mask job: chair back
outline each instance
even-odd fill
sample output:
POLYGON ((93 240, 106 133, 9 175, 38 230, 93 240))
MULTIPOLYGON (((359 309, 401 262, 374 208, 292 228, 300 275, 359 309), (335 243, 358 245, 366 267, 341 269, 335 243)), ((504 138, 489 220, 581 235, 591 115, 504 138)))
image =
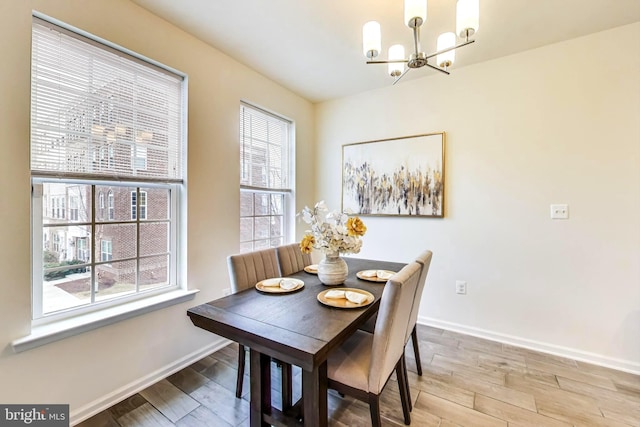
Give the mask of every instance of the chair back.
POLYGON ((232 255, 227 258, 227 262, 231 285, 232 292, 235 293, 253 287, 257 282, 266 279, 280 276, 276 252, 275 248, 261 250, 237 255, 232 255))
POLYGON ((312 264, 311 255, 302 253, 298 243, 291 244, 280 246, 276 248, 278 261, 280 269, 280 276, 287 276, 298 272, 302 270, 307 266, 312 264))
POLYGON ((382 390, 398 361, 403 354, 406 342, 405 337, 405 332, 410 319, 411 309, 419 280, 421 267, 419 263, 413 262, 403 268, 391 278, 385 285, 381 299, 374 331, 369 374, 369 392, 379 394, 382 390))
POLYGON ((419 280, 411 311, 410 318, 405 337, 405 343, 408 342, 414 327, 415 327, 417 320, 421 298, 425 286, 427 274, 429 269, 432 257, 432 251, 426 250, 417 257, 415 261, 421 265, 419 280))

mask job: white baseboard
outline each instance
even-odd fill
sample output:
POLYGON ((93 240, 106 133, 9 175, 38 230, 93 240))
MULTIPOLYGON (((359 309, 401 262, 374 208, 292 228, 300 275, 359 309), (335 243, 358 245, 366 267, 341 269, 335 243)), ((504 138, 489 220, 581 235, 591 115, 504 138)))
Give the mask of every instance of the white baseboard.
POLYGON ((89 418, 144 389, 192 364, 229 344, 229 340, 220 337, 218 340, 164 367, 153 372, 146 376, 124 386, 80 408, 71 411, 70 416, 70 425, 75 425, 89 418))
MULTIPOLYGON (((436 319, 420 316, 418 320, 419 324, 435 327, 529 349, 572 359, 606 367, 635 374, 640 374, 640 363, 621 359, 613 358, 597 354, 532 340, 436 319)), ((148 375, 122 387, 70 413, 70 425, 75 425, 106 409, 205 357, 229 344, 229 340, 220 337, 218 340, 148 375)))
POLYGON ((570 348, 500 333, 478 328, 422 316, 419 316, 418 323, 420 324, 461 333, 473 336, 533 350, 580 361, 613 369, 640 375, 640 363, 633 361, 614 358, 570 348))

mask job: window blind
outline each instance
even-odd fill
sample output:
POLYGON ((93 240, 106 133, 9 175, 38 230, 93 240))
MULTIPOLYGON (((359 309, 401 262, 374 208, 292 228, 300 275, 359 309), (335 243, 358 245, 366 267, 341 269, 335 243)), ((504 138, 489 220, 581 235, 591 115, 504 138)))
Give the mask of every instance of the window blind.
POLYGON ((32 60, 31 170, 34 176, 48 176, 102 178, 131 180, 147 179, 174 182, 183 180, 183 161, 184 157, 182 103, 183 77, 102 44, 98 41, 83 38, 53 24, 33 17, 32 60))
POLYGON ((289 131, 291 123, 287 120, 246 104, 242 104, 240 117, 241 171, 241 187, 249 187, 259 189, 290 190, 289 175, 289 142, 290 138, 289 131))

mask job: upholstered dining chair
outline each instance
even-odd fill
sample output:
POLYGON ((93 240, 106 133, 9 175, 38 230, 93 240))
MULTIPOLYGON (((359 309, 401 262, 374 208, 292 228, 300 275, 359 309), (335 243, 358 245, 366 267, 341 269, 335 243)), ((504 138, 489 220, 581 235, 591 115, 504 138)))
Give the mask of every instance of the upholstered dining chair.
MULTIPOLYGON (((426 283, 426 279, 432 256, 432 251, 428 250, 425 250, 414 260, 421 265, 421 269, 418 287, 417 287, 412 306, 410 320, 405 340, 405 345, 411 337, 412 341, 418 376, 422 376, 422 370, 416 326, 420 303, 422 294, 426 283)), ((374 329, 376 320, 376 315, 374 315, 363 324, 359 329, 372 333, 374 329)))
POLYGON ((409 324, 411 309, 419 280, 421 267, 419 263, 413 261, 388 280, 384 287, 373 334, 358 330, 339 347, 330 353, 327 363, 328 386, 342 394, 350 395, 369 404, 372 426, 377 427, 381 425, 379 398, 392 373, 396 372, 401 397, 404 421, 407 426, 411 423, 406 369, 404 363, 405 334, 409 324))
MULTIPOLYGON (((416 365, 416 369, 419 376, 422 376, 422 368, 419 347, 419 343, 417 335, 417 320, 422 294, 426 283, 426 279, 432 257, 432 251, 428 250, 425 250, 414 260, 421 265, 420 276, 410 315, 410 319, 405 336, 405 346, 411 337, 416 365)), ((410 388, 408 381, 406 383, 406 392, 408 397, 410 411, 412 409, 410 388)), ((403 365, 406 370, 406 363, 403 365)))
POLYGON ((421 265, 421 269, 419 282, 413 302, 410 316, 410 320, 406 334, 405 340, 407 343, 411 336, 418 375, 422 377, 422 370, 416 326, 422 294, 426 283, 426 279, 432 257, 432 251, 426 250, 418 255, 415 261, 421 265))
MULTIPOLYGON (((275 248, 271 248, 252 252, 228 256, 227 262, 231 285, 232 292, 236 293, 251 288, 259 281, 280 276, 280 271, 275 248)), ((282 402, 283 410, 291 406, 292 392, 292 386, 291 365, 280 361, 274 360, 282 369, 281 375, 282 379, 282 402)), ((236 389, 236 397, 241 398, 245 366, 245 355, 248 348, 243 345, 239 344, 236 389)))
POLYGON ((276 247, 277 257, 280 269, 280 276, 287 276, 298 272, 302 270, 307 266, 312 264, 311 255, 302 253, 298 243, 291 244, 276 247))

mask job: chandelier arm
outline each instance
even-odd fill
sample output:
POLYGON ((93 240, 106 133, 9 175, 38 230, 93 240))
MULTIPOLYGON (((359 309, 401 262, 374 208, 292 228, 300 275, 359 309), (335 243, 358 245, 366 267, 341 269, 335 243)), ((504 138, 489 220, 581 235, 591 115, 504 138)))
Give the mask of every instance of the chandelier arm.
POLYGON ((401 75, 396 78, 392 84, 393 85, 394 85, 406 74, 412 69, 410 68, 406 68, 401 75))
POLYGON ((451 75, 449 74, 451 73, 443 69, 436 66, 434 66, 428 63, 423 64, 433 69, 441 72, 447 75, 451 75))
POLYGON ((366 61, 366 64, 380 64, 399 63, 407 63, 410 61, 407 59, 404 59, 400 60, 388 60, 370 61, 366 61))
POLYGON ((429 59, 441 54, 460 48, 468 45, 475 42, 475 40, 470 40, 449 48, 443 49, 427 55, 425 59, 429 59))

